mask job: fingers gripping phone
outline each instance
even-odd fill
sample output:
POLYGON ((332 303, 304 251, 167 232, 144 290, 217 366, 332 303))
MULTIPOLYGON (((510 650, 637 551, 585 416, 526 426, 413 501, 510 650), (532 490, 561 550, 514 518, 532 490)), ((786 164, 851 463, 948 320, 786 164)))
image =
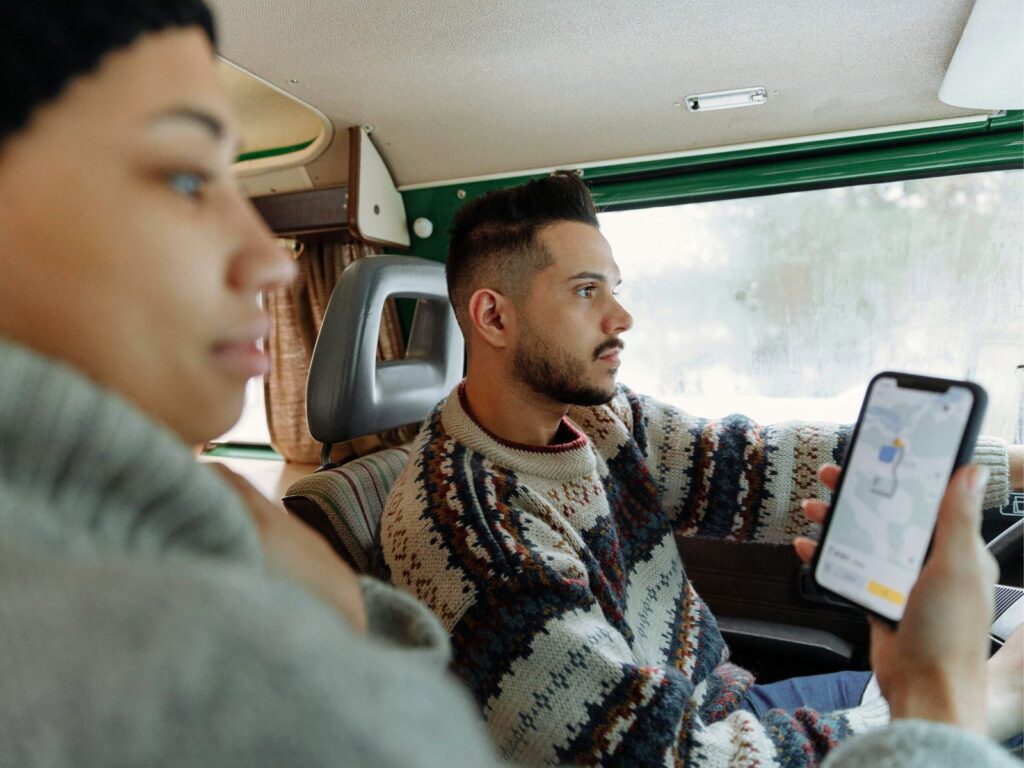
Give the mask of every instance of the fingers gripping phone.
POLYGON ((852 436, 812 568, 815 582, 826 592, 853 603, 893 623, 901 620, 907 597, 917 579, 929 549, 940 504, 952 472, 970 459, 988 400, 985 391, 975 383, 885 371, 872 378, 852 436))

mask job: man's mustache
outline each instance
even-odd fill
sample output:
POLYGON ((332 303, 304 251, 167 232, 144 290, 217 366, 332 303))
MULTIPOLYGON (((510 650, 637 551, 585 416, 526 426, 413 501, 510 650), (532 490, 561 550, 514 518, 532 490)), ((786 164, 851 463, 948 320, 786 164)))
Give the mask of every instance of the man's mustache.
POLYGON ((625 345, 621 340, 616 338, 612 339, 609 339, 602 343, 595 351, 593 355, 593 360, 595 361, 605 353, 611 350, 623 350, 625 345))

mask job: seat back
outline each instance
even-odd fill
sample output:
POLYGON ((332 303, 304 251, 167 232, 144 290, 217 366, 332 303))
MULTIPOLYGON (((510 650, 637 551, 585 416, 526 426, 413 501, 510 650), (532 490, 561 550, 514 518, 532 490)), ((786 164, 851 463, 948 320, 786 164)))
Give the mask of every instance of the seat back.
POLYGON ((463 374, 464 344, 448 299, 443 264, 413 257, 380 255, 354 261, 342 274, 333 293, 315 345, 307 385, 307 415, 311 434, 324 444, 321 469, 291 485, 283 500, 287 508, 324 536, 360 574, 370 571, 370 560, 387 496, 410 454, 407 447, 384 450, 338 466, 329 463, 330 445, 425 419, 435 405, 452 390, 463 374), (403 360, 378 363, 376 355, 383 306, 389 297, 415 298, 417 303, 403 360))
POLYGON ((357 260, 345 269, 333 291, 313 352, 307 384, 307 417, 311 434, 324 445, 322 464, 327 464, 330 445, 422 420, 461 379, 464 367, 464 342, 448 299, 443 264, 408 256, 379 255, 357 260), (404 359, 379 363, 376 357, 382 310, 387 299, 393 297, 417 299, 404 359))
POLYGON ((282 501, 289 510, 324 536, 341 556, 359 573, 369 573, 371 566, 371 557, 387 496, 409 457, 409 448, 404 446, 377 452, 330 469, 324 469, 302 478, 291 486, 282 501))

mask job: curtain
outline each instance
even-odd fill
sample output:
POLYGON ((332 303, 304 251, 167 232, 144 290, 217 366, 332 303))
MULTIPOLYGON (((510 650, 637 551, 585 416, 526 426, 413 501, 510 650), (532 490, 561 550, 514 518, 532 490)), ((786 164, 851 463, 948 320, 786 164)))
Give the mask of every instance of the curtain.
MULTIPOLYGON (((302 243, 297 255, 298 275, 294 283, 266 293, 264 299, 273 322, 266 344, 273 366, 264 381, 267 416, 272 445, 290 462, 319 463, 321 446, 309 433, 305 402, 306 382, 314 344, 335 284, 344 268, 354 261, 380 251, 367 245, 328 240, 302 243)), ((413 426, 364 437, 333 447, 331 461, 343 461, 410 440, 417 429, 413 426)), ((404 346, 398 314, 393 300, 388 300, 385 306, 377 352, 378 360, 398 359, 404 356, 404 346)))

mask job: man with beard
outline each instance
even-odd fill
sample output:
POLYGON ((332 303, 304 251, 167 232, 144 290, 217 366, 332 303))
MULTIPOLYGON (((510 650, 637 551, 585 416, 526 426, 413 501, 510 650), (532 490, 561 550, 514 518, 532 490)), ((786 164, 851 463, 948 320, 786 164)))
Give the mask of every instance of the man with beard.
MULTIPOLYGON (((530 764, 702 765, 812 765, 849 735, 889 721, 885 700, 868 694, 869 673, 844 673, 754 687, 751 674, 732 664, 714 618, 685 575, 674 536, 697 535, 776 543, 790 541, 802 499, 825 493, 815 478, 820 463, 840 459, 849 428, 809 424, 762 427, 739 415, 716 421, 699 419, 615 385, 622 339, 633 320, 615 297, 620 275, 584 183, 573 174, 556 174, 515 188, 493 192, 466 205, 453 222, 447 271, 449 294, 468 347, 468 376, 428 419, 385 508, 376 559, 379 575, 427 602, 453 637, 454 669, 474 694, 505 757, 530 764)), ((987 502, 1001 502, 1007 490, 1007 452, 998 442, 982 440, 975 457, 993 468, 987 502)))

